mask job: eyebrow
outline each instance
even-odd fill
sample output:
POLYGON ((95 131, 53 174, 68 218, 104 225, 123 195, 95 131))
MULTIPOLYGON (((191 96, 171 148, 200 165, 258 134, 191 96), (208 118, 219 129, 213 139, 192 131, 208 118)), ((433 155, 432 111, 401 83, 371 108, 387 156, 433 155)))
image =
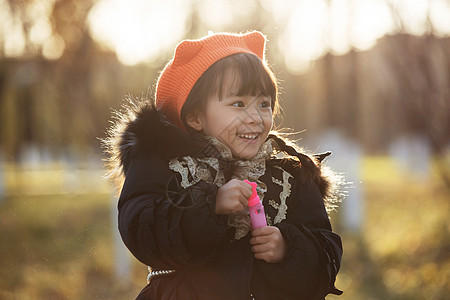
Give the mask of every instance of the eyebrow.
POLYGON ((227 97, 245 97, 250 96, 256 98, 254 99, 267 98, 271 101, 271 96, 264 94, 266 93, 260 92, 259 94, 255 95, 237 95, 237 93, 233 94, 228 94, 224 96, 227 97))

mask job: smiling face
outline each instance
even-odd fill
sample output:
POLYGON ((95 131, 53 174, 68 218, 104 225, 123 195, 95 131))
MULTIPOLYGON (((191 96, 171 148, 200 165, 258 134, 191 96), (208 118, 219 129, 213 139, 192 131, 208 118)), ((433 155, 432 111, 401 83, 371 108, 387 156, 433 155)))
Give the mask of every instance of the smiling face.
POLYGON ((208 136, 215 137, 230 149, 235 157, 245 159, 249 159, 255 156, 261 146, 265 141, 272 127, 273 121, 272 114, 271 101, 269 97, 263 95, 251 96, 244 96, 228 95, 220 99, 216 96, 208 99, 205 110, 191 114, 188 120, 189 125, 196 130, 201 131, 208 136))
POLYGON ((261 146, 265 141, 272 127, 273 121, 273 111, 276 107, 277 88, 275 79, 272 73, 258 57, 254 55, 241 53, 227 57, 218 61, 206 71, 193 88, 181 112, 181 117, 186 127, 191 128, 208 136, 214 137, 230 148, 234 156, 238 158, 249 159, 255 156, 261 146))

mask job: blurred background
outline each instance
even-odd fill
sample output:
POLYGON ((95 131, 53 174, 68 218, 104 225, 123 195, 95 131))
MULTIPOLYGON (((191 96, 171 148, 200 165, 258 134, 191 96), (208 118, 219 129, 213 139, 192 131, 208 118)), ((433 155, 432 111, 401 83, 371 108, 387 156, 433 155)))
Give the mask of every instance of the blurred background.
POLYGON ((335 229, 344 239, 344 255, 336 286, 345 291, 342 297, 330 296, 326 299, 446 299, 450 293, 450 110, 450 0, 444 0, 169 0, 0 0, 0 299, 133 299, 146 283, 146 268, 129 255, 116 234, 116 196, 108 182, 103 179, 102 150, 99 142, 110 123, 112 111, 120 109, 123 97, 152 97, 158 73, 172 56, 177 43, 184 38, 199 38, 209 32, 260 30, 268 37, 267 57, 282 86, 281 102, 284 110, 276 123, 282 128, 290 128, 299 144, 310 152, 334 151, 327 164, 345 176, 348 182, 343 191, 348 196, 330 216, 335 229))

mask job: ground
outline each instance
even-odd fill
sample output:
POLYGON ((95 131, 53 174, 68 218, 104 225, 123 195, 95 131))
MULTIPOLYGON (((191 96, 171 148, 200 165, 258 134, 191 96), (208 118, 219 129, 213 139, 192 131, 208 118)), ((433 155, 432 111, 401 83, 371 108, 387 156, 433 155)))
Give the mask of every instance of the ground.
MULTIPOLYGON (((65 172, 58 168, 48 168, 44 170, 27 170, 9 165, 4 168, 4 186, 8 193, 4 194, 0 204, 0 299, 133 299, 146 282, 147 268, 130 256, 130 271, 128 278, 117 278, 115 271, 115 258, 114 229, 115 198, 105 182, 100 182, 95 190, 95 180, 82 176, 97 176, 99 172, 70 171, 79 180, 64 177, 65 172), (64 180, 72 182, 70 189, 60 188, 64 180)), ((364 188, 366 218, 360 232, 350 232, 341 226, 339 211, 330 214, 335 230, 342 236, 344 245, 342 268, 337 279, 337 287, 345 291, 340 297, 330 295, 326 299, 410 299, 442 299, 450 293, 448 279, 450 275, 450 224, 448 220, 450 192, 434 173, 425 181, 399 169, 386 157, 364 158, 362 184, 364 188)))

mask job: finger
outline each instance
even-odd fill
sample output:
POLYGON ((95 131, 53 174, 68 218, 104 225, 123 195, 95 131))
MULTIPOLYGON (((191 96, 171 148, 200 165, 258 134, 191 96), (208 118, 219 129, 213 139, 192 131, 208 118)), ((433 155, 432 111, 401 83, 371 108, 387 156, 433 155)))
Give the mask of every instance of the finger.
POLYGON ((224 214, 231 214, 243 211, 246 208, 238 201, 230 201, 230 203, 228 203, 225 205, 224 206, 224 210, 226 213, 224 214))
POLYGON ((269 243, 265 243, 267 244, 261 244, 255 245, 251 247, 252 252, 257 253, 261 253, 266 252, 273 251, 273 246, 269 243))
POLYGON ((270 263, 272 260, 273 255, 269 252, 257 252, 259 253, 254 253, 254 257, 257 259, 263 260, 270 263))
POLYGON ((249 184, 243 181, 241 181, 241 187, 242 187, 241 191, 243 195, 246 199, 250 198, 252 194, 252 186, 249 184))
POLYGON ((248 202, 246 198, 245 198, 239 188, 236 189, 231 192, 230 197, 236 205, 242 206, 242 209, 239 210, 244 210, 244 208, 248 206, 248 202))
POLYGON ((242 194, 236 196, 235 200, 241 207, 242 205, 242 210, 244 210, 247 206, 248 208, 248 200, 245 198, 244 198, 242 194))
POLYGON ((245 206, 240 202, 238 203, 237 203, 234 205, 233 212, 240 212, 244 210, 246 206, 245 204, 245 206))
MULTIPOLYGON (((253 230, 252 232, 252 236, 265 236, 270 235, 275 231, 273 226, 264 226, 253 230)), ((276 226, 275 228, 277 229, 276 226)))
POLYGON ((253 245, 264 244, 270 241, 270 240, 271 239, 266 236, 255 236, 257 237, 252 237, 250 240, 250 244, 253 245))

